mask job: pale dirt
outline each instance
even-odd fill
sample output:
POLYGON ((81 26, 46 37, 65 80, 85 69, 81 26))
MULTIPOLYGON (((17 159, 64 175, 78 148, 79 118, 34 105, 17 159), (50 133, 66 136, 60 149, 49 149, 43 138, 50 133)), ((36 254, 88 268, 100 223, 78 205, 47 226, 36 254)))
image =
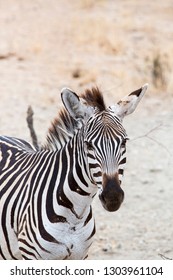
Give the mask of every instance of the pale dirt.
POLYGON ((115 0, 76 0, 72 1, 62 0, 5 0, 0 0, 0 134, 19 137, 30 141, 29 133, 25 120, 27 106, 31 104, 35 112, 35 125, 39 139, 43 141, 50 122, 61 105, 60 89, 67 85, 77 92, 81 92, 85 88, 97 85, 103 90, 107 104, 111 105, 120 98, 148 82, 150 86, 144 98, 134 114, 125 120, 124 124, 131 139, 128 144, 127 164, 123 186, 125 193, 125 200, 120 210, 114 213, 105 212, 97 197, 93 205, 93 211, 95 216, 97 231, 93 245, 89 253, 89 259, 161 259, 160 253, 173 259, 173 109, 173 4, 171 0, 160 1, 115 0), (152 67, 159 62, 157 69, 152 67))

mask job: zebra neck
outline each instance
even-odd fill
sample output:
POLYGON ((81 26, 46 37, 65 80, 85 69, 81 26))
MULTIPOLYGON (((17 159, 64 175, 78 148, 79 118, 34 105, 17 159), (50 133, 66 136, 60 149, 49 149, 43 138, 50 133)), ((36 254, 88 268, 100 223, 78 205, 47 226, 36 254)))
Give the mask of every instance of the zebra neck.
POLYGON ((70 142, 63 148, 59 154, 60 158, 58 159, 61 164, 61 170, 59 170, 59 174, 57 180, 57 194, 56 194, 58 206, 59 208, 59 205, 64 207, 63 211, 67 211, 67 212, 71 211, 71 216, 72 220, 75 219, 81 219, 88 214, 93 198, 97 191, 97 187, 92 183, 88 172, 87 166, 86 157, 80 135, 77 134, 76 136, 72 138, 70 142))

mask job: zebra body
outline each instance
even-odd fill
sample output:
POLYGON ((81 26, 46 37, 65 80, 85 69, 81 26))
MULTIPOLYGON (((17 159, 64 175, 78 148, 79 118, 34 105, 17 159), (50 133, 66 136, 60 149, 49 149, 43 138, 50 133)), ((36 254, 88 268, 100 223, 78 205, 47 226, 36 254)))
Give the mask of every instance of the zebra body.
POLYGON ((24 140, 2 136, 0 140, 0 244, 0 254, 2 259, 84 259, 92 242, 95 231, 95 225, 91 209, 92 200, 100 187, 100 199, 105 209, 109 211, 115 211, 119 209, 124 197, 124 193, 120 186, 125 161, 125 142, 127 138, 126 132, 121 123, 120 108, 122 117, 135 109, 129 107, 130 100, 134 108, 145 93, 146 85, 144 87, 128 96, 126 104, 124 99, 114 106, 105 109, 102 99, 99 103, 95 97, 98 93, 93 90, 88 97, 84 96, 80 99, 71 91, 64 88, 62 98, 68 113, 63 113, 52 124, 47 137, 47 142, 38 150, 24 140))
MULTIPOLYGON (((89 186, 75 187, 71 196, 68 196, 69 192, 68 187, 71 180, 75 181, 74 175, 69 177, 65 175, 62 179, 63 168, 67 169, 66 164, 67 157, 72 156, 71 161, 74 160, 74 156, 66 153, 66 157, 64 157, 64 150, 54 152, 46 150, 36 151, 33 149, 14 138, 0 137, 1 153, 1 174, 0 178, 1 188, 1 204, 3 207, 0 212, 2 216, 1 229, 0 227, 1 237, 1 249, 5 259, 18 258, 22 258, 21 251, 24 258, 49 259, 71 259, 81 259, 85 257, 87 248, 92 244, 90 238, 94 230, 94 222, 89 205, 91 204, 92 198, 96 191, 95 186, 92 186, 89 180, 84 183, 91 185, 89 186), (50 204, 58 192, 58 210, 55 203, 54 208, 50 204), (37 216, 33 218, 33 211, 37 211, 37 216), (11 200, 7 205, 6 195, 11 200), (25 255, 26 247, 29 254, 25 255), (32 229, 30 224, 32 219, 32 229), (78 240, 80 240, 80 247, 78 240)), ((68 142, 68 147, 72 144, 68 142)), ((85 179, 87 178, 87 174, 85 174, 85 179)), ((70 163, 68 168, 71 169, 70 163)))

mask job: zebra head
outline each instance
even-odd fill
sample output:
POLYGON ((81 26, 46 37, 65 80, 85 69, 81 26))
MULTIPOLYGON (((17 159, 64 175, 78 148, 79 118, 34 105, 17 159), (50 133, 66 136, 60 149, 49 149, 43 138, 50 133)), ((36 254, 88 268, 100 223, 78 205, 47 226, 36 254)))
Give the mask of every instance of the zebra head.
POLYGON ((125 130, 122 124, 123 118, 127 115, 133 113, 144 94, 148 86, 146 83, 144 86, 126 96, 113 106, 106 107, 102 95, 98 89, 87 90, 84 94, 79 97, 74 92, 69 89, 65 88, 62 91, 62 99, 65 106, 71 117, 77 121, 79 129, 80 131, 82 128, 82 139, 84 151, 87 158, 88 168, 90 174, 91 182, 95 184, 101 190, 99 196, 100 199, 104 208, 109 211, 117 211, 124 199, 124 192, 121 187, 121 181, 126 160, 125 154, 126 152, 126 142, 128 138, 125 130))

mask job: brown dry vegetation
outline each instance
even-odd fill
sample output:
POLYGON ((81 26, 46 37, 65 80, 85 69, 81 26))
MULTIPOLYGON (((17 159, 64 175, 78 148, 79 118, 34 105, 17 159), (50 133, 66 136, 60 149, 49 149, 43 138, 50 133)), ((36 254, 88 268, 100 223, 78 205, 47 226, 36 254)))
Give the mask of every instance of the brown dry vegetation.
POLYGON ((144 1, 132 0, 76 0, 72 1, 64 0, 5 0, 0 0, 0 133, 23 138, 29 140, 29 134, 25 120, 27 108, 30 103, 33 107, 35 112, 35 124, 39 139, 43 141, 48 126, 60 105, 60 89, 64 86, 68 86, 78 92, 93 85, 98 85, 103 91, 107 104, 112 104, 122 96, 136 89, 148 81, 150 85, 149 90, 134 115, 127 118, 125 125, 131 139, 128 145, 128 162, 124 182, 124 187, 126 198, 122 207, 117 213, 107 213, 96 198, 94 205, 94 211, 96 219, 97 232, 93 246, 90 251, 89 259, 159 259, 159 252, 173 258, 173 205, 172 201, 173 193, 173 162, 172 157, 173 129, 172 124, 173 116, 173 4, 171 0, 144 1), (147 134, 151 130, 158 126, 158 128, 147 134))

